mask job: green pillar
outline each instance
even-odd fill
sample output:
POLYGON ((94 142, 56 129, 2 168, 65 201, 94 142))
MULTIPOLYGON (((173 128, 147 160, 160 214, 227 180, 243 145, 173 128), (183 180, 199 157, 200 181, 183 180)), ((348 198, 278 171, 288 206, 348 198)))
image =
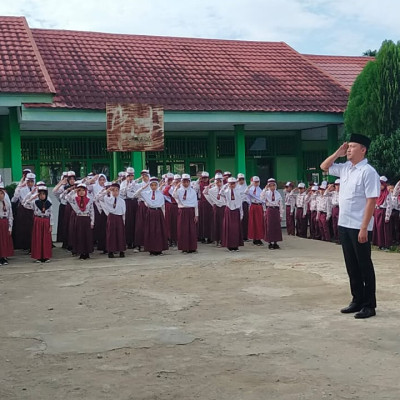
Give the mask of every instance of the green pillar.
POLYGON ((131 162, 133 167, 135 171, 135 176, 139 177, 140 176, 140 172, 144 169, 144 152, 140 152, 136 151, 138 152, 132 152, 131 155, 131 162))
POLYGON ((236 173, 242 173, 246 175, 246 170, 245 139, 245 132, 244 125, 234 125, 235 147, 236 147, 235 160, 236 173))
POLYGON ((216 136, 215 132, 211 131, 208 136, 208 156, 207 167, 206 167, 210 174, 210 177, 213 177, 215 172, 216 166, 216 158, 217 154, 216 150, 217 144, 216 136))
POLYGON ((298 131, 296 136, 297 140, 297 180, 300 181, 305 182, 304 179, 305 179, 306 171, 304 171, 303 152, 302 146, 301 131, 298 131))
MULTIPOLYGON (((9 127, 10 143, 11 165, 12 180, 16 181, 20 179, 22 175, 21 145, 21 137, 17 111, 17 107, 13 107, 9 109, 9 127)), ((38 171, 35 172, 38 173, 38 171)))
POLYGON ((113 152, 112 157, 113 155, 112 162, 112 173, 110 177, 111 180, 117 179, 117 177, 119 170, 118 154, 117 152, 113 152))
POLYGON ((338 126, 336 125, 328 125, 327 130, 328 144, 327 142, 328 151, 328 155, 332 154, 337 150, 338 146, 338 126))

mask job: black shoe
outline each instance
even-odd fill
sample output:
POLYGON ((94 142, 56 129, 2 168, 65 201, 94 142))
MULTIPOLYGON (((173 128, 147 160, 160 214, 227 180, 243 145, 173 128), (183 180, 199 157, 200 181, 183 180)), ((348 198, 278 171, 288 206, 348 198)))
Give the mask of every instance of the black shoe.
POLYGON ((120 252, 120 258, 124 258, 125 256, 124 252, 120 252))
POLYGON ((269 249, 273 249, 274 248, 272 243, 270 243, 268 247, 269 249))
POLYGON ((373 308, 367 307, 363 307, 361 310, 354 315, 354 318, 359 319, 363 319, 371 317, 376 315, 375 309, 373 308))
POLYGON ((85 258, 84 254, 81 254, 79 258, 79 260, 85 260, 85 258))
POLYGON ((276 242, 273 246, 273 249, 280 249, 280 247, 276 242))
POLYGON ((108 254, 108 258, 114 258, 114 253, 110 252, 108 254))
POLYGON ((363 307, 354 302, 351 302, 348 306, 340 310, 341 313, 352 313, 359 312, 362 308, 363 307))

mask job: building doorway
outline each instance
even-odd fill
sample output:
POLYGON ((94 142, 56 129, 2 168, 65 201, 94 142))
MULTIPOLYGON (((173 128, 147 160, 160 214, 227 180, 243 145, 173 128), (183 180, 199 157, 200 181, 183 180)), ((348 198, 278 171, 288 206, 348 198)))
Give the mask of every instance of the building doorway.
POLYGON ((256 169, 257 173, 256 175, 259 176, 260 180, 260 188, 264 188, 269 178, 273 178, 275 173, 274 168, 274 159, 272 158, 268 158, 265 157, 257 159, 257 165, 256 169))

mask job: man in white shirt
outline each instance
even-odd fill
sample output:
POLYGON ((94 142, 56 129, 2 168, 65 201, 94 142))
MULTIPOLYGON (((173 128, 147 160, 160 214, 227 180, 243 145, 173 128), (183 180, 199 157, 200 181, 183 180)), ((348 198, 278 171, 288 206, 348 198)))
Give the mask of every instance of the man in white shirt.
POLYGON ((349 276, 351 291, 353 297, 349 306, 341 310, 342 313, 356 313, 354 318, 368 318, 375 315, 376 301, 375 293, 376 289, 374 268, 371 258, 371 244, 373 224, 373 215, 376 201, 380 193, 380 185, 379 176, 373 167, 369 165, 365 157, 370 144, 370 139, 360 134, 353 134, 348 142, 343 143, 338 150, 321 163, 322 171, 329 171, 329 174, 340 178, 341 187, 339 194, 339 234, 342 245, 347 271, 349 276), (347 156, 347 163, 335 164, 337 158, 347 156))

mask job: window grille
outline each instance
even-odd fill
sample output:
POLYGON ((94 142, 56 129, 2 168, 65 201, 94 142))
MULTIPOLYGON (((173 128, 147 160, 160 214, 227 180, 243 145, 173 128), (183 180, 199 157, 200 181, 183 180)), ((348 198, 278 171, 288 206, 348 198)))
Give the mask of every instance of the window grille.
POLYGON ((217 137, 217 158, 232 157, 236 156, 235 155, 235 142, 234 137, 217 137))
POLYGON ((319 170, 321 162, 327 157, 327 151, 325 150, 319 150, 317 151, 309 151, 303 152, 303 170, 319 170))

